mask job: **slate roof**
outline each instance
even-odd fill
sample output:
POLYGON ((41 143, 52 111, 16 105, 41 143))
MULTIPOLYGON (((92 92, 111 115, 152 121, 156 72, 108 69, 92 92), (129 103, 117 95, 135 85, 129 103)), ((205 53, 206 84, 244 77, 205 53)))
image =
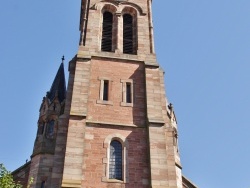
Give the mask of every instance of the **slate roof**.
POLYGON ((47 97, 51 100, 49 101, 53 101, 57 93, 59 101, 62 102, 66 97, 66 83, 65 78, 64 67, 63 62, 62 62, 58 70, 54 80, 52 84, 51 88, 47 95, 47 97))

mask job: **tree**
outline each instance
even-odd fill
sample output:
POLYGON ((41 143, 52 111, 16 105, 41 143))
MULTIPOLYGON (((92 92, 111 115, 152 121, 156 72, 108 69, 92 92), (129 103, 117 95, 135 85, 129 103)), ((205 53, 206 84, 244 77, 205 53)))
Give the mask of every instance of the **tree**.
POLYGON ((7 170, 2 163, 1 165, 0 163, 0 188, 22 188, 22 185, 19 184, 14 182, 13 177, 10 171, 7 171, 7 170))

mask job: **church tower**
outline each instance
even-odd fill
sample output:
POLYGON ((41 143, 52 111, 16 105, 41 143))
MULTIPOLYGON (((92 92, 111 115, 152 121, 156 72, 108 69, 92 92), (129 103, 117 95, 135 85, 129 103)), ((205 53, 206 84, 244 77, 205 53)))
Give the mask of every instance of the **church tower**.
POLYGON ((43 100, 40 110, 37 135, 31 160, 29 176, 35 178, 31 188, 129 188, 183 188, 180 159, 178 151, 177 128, 173 107, 166 99, 164 80, 164 73, 156 59, 154 44, 152 16, 152 0, 82 0, 81 4, 79 49, 76 55, 68 64, 69 76, 67 91, 65 89, 65 81, 62 63, 50 90, 43 100))

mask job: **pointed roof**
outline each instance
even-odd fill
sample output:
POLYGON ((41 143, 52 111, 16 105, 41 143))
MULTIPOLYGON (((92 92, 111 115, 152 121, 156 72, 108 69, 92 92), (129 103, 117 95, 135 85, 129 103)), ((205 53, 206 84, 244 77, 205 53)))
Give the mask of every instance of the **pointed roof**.
POLYGON ((64 57, 62 58, 62 62, 58 70, 52 85, 50 90, 47 95, 51 102, 57 95, 59 100, 61 103, 66 97, 66 84, 64 71, 64 67, 63 63, 64 57))

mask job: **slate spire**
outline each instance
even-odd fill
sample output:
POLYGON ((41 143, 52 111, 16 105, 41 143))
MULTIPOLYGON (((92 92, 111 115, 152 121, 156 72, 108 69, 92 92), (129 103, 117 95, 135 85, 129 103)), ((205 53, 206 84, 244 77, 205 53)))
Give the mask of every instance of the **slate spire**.
POLYGON ((59 97, 58 98, 60 102, 61 103, 66 97, 66 85, 64 69, 64 55, 62 58, 62 62, 58 70, 54 80, 52 84, 51 88, 47 95, 47 96, 50 100, 50 101, 54 100, 55 97, 59 97))

